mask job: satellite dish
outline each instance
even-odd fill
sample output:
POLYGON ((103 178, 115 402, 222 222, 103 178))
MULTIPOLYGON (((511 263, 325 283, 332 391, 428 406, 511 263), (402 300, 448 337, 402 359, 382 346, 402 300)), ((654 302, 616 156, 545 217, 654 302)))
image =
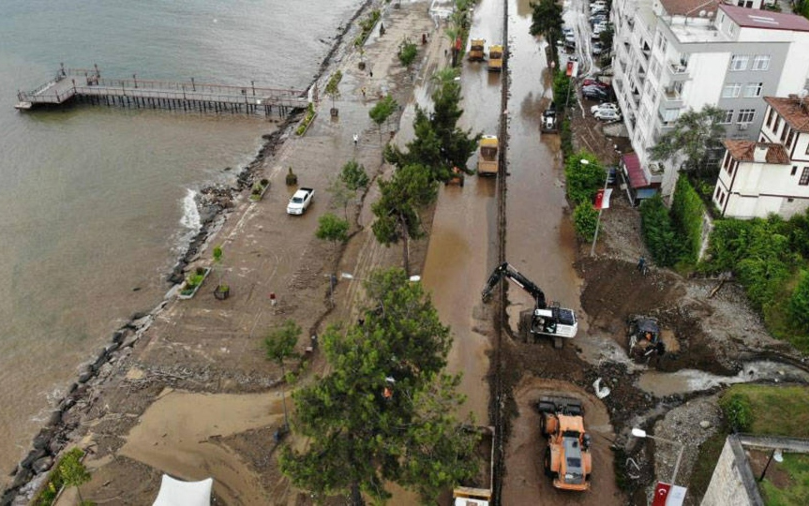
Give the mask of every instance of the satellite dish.
POLYGON ((776 462, 780 463, 784 461, 783 456, 782 450, 778 449, 776 449, 773 454, 773 458, 776 462))
POLYGON ((706 17, 707 13, 705 10, 701 10, 699 13, 699 17, 706 17))

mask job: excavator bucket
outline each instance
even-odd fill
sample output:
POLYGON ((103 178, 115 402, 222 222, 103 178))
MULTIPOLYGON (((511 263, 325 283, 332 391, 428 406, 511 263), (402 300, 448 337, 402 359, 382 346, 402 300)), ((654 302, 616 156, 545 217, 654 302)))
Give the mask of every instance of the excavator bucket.
POLYGON ((560 414, 570 416, 583 416, 584 410, 582 402, 578 399, 566 397, 548 397, 544 396, 539 398, 538 407, 539 413, 547 413, 560 414))

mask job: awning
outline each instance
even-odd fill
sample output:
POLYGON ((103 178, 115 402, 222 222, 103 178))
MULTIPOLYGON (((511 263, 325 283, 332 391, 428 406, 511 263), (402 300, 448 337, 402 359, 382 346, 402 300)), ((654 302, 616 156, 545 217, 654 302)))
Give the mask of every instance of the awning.
POLYGON ((213 480, 210 478, 196 482, 186 482, 175 479, 163 473, 160 490, 152 506, 210 506, 210 498, 213 480))
POLYGON ((637 200, 641 200, 651 198, 658 193, 658 188, 644 188, 642 189, 637 189, 635 197, 637 200))
POLYGON ((634 189, 648 187, 649 183, 646 179, 645 175, 641 167, 638 157, 636 153, 629 153, 622 156, 622 164, 625 172, 629 179, 630 187, 634 189))

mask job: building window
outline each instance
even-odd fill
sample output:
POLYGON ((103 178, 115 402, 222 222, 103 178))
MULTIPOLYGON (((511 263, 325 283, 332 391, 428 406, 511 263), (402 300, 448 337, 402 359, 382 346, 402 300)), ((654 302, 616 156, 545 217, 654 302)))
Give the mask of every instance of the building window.
POLYGON ((719 199, 718 198, 721 191, 720 187, 717 186, 714 199, 715 198, 719 199))
POLYGON ((740 96, 741 90, 741 84, 737 83, 732 83, 724 86, 722 97, 725 98, 736 98, 740 96))
POLYGON ((752 70, 760 71, 764 71, 768 70, 770 62, 770 55, 755 55, 752 65, 752 70))
POLYGON ((731 59, 730 70, 733 71, 743 71, 747 69, 749 58, 749 56, 745 55, 733 55, 731 59))
POLYGON ((788 133, 792 129, 789 127, 790 126, 785 124, 780 137, 780 141, 783 143, 784 143, 788 133))
POLYGON ((763 83, 748 83, 745 87, 744 96, 748 98, 758 97, 761 96, 763 83))
POLYGON ((791 172, 791 176, 795 176, 798 167, 797 166, 793 166, 791 172))
POLYGON ((755 116, 755 109, 740 109, 739 112, 737 122, 740 123, 751 123, 755 116))
POLYGON ((795 132, 790 127, 789 129, 789 133, 786 142, 786 147, 790 150, 792 149, 792 145, 795 138, 795 132))
POLYGON ((720 119, 720 123, 724 124, 728 124, 732 123, 733 116, 734 112, 733 110, 723 110, 723 115, 721 121, 720 119))
POLYGON ((780 125, 781 119, 780 115, 776 115, 776 118, 775 123, 772 129, 774 134, 777 134, 777 131, 780 125))
POLYGON ((775 116, 775 111, 772 107, 768 107, 767 119, 766 122, 769 127, 772 128, 772 124, 774 120, 775 116))
POLYGON ((721 194, 720 192, 719 202, 720 200, 720 205, 723 205, 724 203, 724 198, 725 196, 723 192, 721 194))
POLYGON ((804 186, 809 185, 809 167, 804 167, 799 181, 799 185, 803 185, 804 186))

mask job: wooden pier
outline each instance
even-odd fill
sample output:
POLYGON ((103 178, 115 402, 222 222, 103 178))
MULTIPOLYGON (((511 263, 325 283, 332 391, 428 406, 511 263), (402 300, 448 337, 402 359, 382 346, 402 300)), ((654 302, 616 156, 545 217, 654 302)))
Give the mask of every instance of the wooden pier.
POLYGON ((54 79, 32 91, 18 93, 17 109, 26 110, 45 105, 54 106, 77 102, 112 106, 221 113, 241 113, 285 116, 294 109, 306 108, 308 104, 307 92, 303 90, 279 89, 257 87, 252 83, 246 87, 196 83, 193 77, 188 83, 147 80, 139 80, 135 74, 131 79, 118 79, 102 78, 97 66, 92 69, 67 69, 61 66, 54 79))

